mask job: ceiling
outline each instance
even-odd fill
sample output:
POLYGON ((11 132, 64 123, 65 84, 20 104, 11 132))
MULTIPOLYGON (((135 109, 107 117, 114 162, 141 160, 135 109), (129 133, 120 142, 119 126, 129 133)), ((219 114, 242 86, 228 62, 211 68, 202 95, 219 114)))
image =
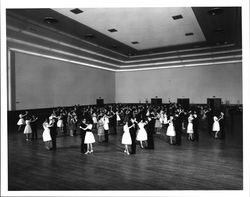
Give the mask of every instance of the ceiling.
POLYGON ((45 54, 50 54, 78 61, 86 60, 104 67, 115 69, 146 67, 159 66, 163 65, 174 66, 178 64, 188 62, 202 62, 213 59, 225 60, 219 56, 225 57, 225 59, 236 58, 241 59, 241 42, 242 38, 241 15, 241 7, 157 7, 155 8, 75 8, 53 9, 7 9, 7 40, 10 47, 20 48, 34 51, 39 49, 45 54))
POLYGON ((108 36, 116 40, 137 50, 142 50, 170 46, 180 45, 192 43, 202 42, 206 41, 205 37, 191 8, 186 7, 178 8, 172 7, 170 8, 108 8, 97 8, 79 9, 84 12, 76 14, 69 9, 53 9, 56 11, 74 20, 108 36), (175 20, 174 16, 180 16, 180 18, 175 20), (188 33, 193 35, 187 36, 188 33))

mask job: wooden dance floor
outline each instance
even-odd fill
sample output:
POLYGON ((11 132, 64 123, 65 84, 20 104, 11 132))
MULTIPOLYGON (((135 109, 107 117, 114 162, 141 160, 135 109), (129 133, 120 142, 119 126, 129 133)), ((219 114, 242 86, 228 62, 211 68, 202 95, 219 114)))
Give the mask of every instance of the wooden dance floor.
MULTIPOLYGON (((243 190, 243 169, 242 138, 241 131, 237 131, 234 127, 231 131, 227 131, 226 140, 216 140, 212 138, 204 128, 200 128, 200 138, 199 142, 188 142, 185 133, 182 137, 182 146, 177 146, 169 145, 166 141, 164 133, 155 135, 155 150, 150 150, 140 149, 138 145, 136 155, 127 155, 123 152, 124 148, 121 144, 122 127, 119 127, 117 135, 109 135, 110 142, 107 144, 97 142, 93 145, 94 149, 94 153, 90 155, 86 155, 80 154, 80 136, 71 137, 59 135, 57 139, 58 150, 54 151, 49 151, 45 149, 41 138, 34 142, 26 142, 23 134, 16 131, 9 131, 8 140, 8 188, 10 191, 23 190, 243 190)), ((39 130, 40 138, 42 130, 39 130)), ((235 128, 242 129, 237 126, 235 128)), ((95 132, 96 141, 97 136, 95 132)))

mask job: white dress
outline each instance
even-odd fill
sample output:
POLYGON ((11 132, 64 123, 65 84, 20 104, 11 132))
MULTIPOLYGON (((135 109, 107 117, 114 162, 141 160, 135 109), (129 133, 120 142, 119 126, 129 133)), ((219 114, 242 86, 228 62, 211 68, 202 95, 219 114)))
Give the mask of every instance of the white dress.
POLYGON ((169 136, 175 136, 176 134, 174 126, 172 121, 167 122, 169 123, 169 125, 167 129, 166 135, 169 136))
POLYGON ((18 126, 26 124, 25 123, 25 122, 23 118, 20 118, 17 123, 18 126))
POLYGON ((90 124, 85 128, 87 129, 85 137, 84 144, 90 144, 95 142, 95 139, 93 134, 91 130, 93 126, 94 125, 90 124))
POLYGON ((145 128, 144 129, 145 123, 140 122, 138 125, 139 128, 136 139, 138 141, 146 141, 147 139, 147 134, 145 128))
POLYGON ((104 122, 103 120, 104 124, 104 130, 109 130, 109 118, 105 117, 104 118, 104 122))
POLYGON ((43 123, 43 126, 44 130, 42 135, 43 139, 44 142, 49 141, 51 141, 52 140, 50 134, 49 124, 47 123, 43 123))
POLYGON ((95 112, 92 116, 92 120, 94 124, 97 124, 97 118, 95 112))
POLYGON ((192 122, 193 118, 191 117, 189 117, 188 120, 187 133, 192 133, 190 134, 194 133, 193 128, 193 123, 192 122))
POLYGON ((132 144, 131 135, 130 137, 129 127, 126 125, 124 125, 123 130, 124 132, 122 138, 122 144, 131 145, 132 144))
POLYGON ((63 124, 63 120, 61 119, 60 118, 57 122, 57 127, 61 128, 61 127, 65 126, 63 124))
POLYGON ((25 121, 26 125, 24 130, 24 134, 28 134, 33 132, 32 131, 30 124, 31 121, 29 120, 27 120, 25 121))
POLYGON ((215 115, 214 117, 214 121, 212 130, 215 131, 220 131, 220 127, 218 119, 215 115))

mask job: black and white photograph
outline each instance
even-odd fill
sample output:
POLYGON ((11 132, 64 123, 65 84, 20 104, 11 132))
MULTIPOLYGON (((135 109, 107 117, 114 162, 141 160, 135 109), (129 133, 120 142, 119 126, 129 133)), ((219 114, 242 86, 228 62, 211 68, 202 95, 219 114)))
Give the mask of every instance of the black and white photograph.
POLYGON ((214 1, 199 4, 180 0, 172 4, 164 2, 150 1, 135 3, 120 1, 66 2, 56 1, 50 4, 48 0, 37 4, 12 0, 3 2, 1 10, 1 158, 1 196, 113 196, 212 196, 249 196, 249 155, 247 121, 249 106, 249 2, 240 1, 236 2, 214 1))

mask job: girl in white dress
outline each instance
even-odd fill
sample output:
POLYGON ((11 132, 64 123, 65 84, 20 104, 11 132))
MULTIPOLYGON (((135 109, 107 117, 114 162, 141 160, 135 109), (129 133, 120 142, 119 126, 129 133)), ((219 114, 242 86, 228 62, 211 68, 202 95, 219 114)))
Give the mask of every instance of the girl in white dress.
POLYGON ((132 143, 131 135, 130 134, 129 129, 135 125, 131 125, 129 128, 127 120, 124 126, 123 125, 123 130, 124 132, 122 138, 122 144, 126 145, 125 146, 125 150, 123 151, 129 155, 130 154, 128 149, 128 145, 131 145, 132 143))
POLYGON ((19 119, 17 123, 18 127, 18 131, 22 131, 22 127, 26 126, 25 125, 25 121, 24 118, 28 113, 26 110, 25 114, 19 114, 19 119))
POLYGON ((87 121, 87 127, 85 128, 80 127, 82 128, 80 129, 86 130, 85 141, 84 139, 84 144, 87 144, 87 152, 85 152, 85 154, 92 153, 93 153, 93 148, 92 143, 96 142, 95 141, 94 135, 93 135, 92 131, 93 125, 89 122, 91 121, 87 121))
POLYGON ((194 118, 192 114, 190 114, 188 118, 187 132, 188 134, 188 140, 193 140, 193 132, 194 134, 193 127, 193 123, 192 122, 194 118))
POLYGON ((155 122, 155 126, 156 134, 160 134, 160 131, 162 127, 162 124, 160 119, 161 117, 160 113, 157 113, 156 117, 154 118, 156 118, 155 122))
POLYGON ((143 142, 146 142, 147 140, 147 133, 144 127, 147 123, 148 122, 143 122, 143 120, 142 118, 138 124, 138 128, 139 127, 136 139, 136 140, 141 142, 140 143, 141 148, 145 148, 143 146, 143 142))
POLYGON ((98 116, 100 117, 97 119, 99 119, 97 123, 97 131, 99 143, 100 142, 104 141, 104 120, 102 116, 98 116))
POLYGON ((47 120, 47 118, 43 124, 43 126, 44 130, 42 135, 44 143, 45 143, 45 148, 49 150, 51 149, 52 145, 50 132, 50 128, 49 127, 53 126, 49 124, 47 120))
POLYGON ((167 130, 166 135, 170 137, 170 144, 173 144, 173 139, 176 135, 176 134, 173 122, 173 116, 170 116, 169 120, 167 122, 168 126, 167 130))
POLYGON ((93 128, 94 130, 97 126, 97 116, 95 112, 92 114, 93 128))
POLYGON ((163 128, 166 129, 167 129, 168 120, 167 115, 167 114, 168 113, 164 112, 163 117, 163 128))
POLYGON ((220 126, 219 122, 224 116, 223 112, 222 114, 221 112, 221 116, 222 117, 218 118, 215 116, 213 117, 214 121, 212 131, 216 132, 215 133, 214 137, 217 138, 218 138, 218 134, 220 131, 220 126))
POLYGON ((63 129, 64 125, 62 117, 62 114, 61 114, 56 118, 58 118, 57 125, 57 126, 62 133, 63 133, 63 129))
POLYGON ((29 118, 28 116, 25 122, 26 125, 24 129, 24 133, 26 136, 26 141, 29 141, 30 133, 31 135, 32 131, 30 124, 31 120, 30 116, 29 118))

